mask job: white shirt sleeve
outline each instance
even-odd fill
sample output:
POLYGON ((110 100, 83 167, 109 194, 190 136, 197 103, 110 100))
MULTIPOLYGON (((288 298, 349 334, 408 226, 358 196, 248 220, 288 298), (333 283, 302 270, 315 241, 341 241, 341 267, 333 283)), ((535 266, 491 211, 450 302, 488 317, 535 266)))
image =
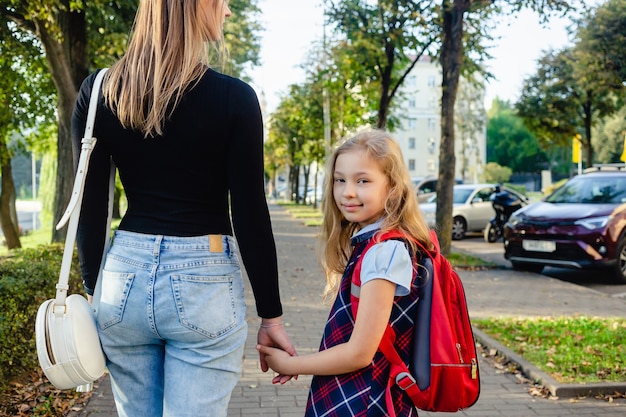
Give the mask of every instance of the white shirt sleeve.
POLYGON ((361 267, 361 286, 374 279, 385 279, 396 284, 395 296, 404 296, 410 293, 413 274, 413 264, 409 253, 403 241, 393 240, 384 241, 374 245, 365 253, 361 267))

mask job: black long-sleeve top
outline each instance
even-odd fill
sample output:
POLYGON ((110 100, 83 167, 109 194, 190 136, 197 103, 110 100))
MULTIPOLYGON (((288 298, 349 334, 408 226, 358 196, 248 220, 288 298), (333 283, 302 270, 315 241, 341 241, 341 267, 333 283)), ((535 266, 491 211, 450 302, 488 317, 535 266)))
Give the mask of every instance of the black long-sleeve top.
MULTIPOLYGON (((146 139, 141 132, 123 128, 114 113, 105 106, 101 92, 93 131, 97 142, 90 159, 77 236, 80 264, 86 291, 91 294, 95 286, 102 255, 106 225, 108 197, 108 183, 111 155, 116 165, 128 200, 128 208, 118 229, 134 232, 175 236, 196 236, 208 234, 232 235, 234 230, 244 265, 252 286, 258 315, 267 319, 282 315, 278 284, 276 251, 264 189, 262 116, 256 94, 252 88, 241 80, 208 69, 197 84, 192 85, 164 126, 164 135, 146 139)), ((95 72, 83 81, 75 106, 72 119, 72 140, 76 165, 85 127, 91 90, 95 77, 95 72)))

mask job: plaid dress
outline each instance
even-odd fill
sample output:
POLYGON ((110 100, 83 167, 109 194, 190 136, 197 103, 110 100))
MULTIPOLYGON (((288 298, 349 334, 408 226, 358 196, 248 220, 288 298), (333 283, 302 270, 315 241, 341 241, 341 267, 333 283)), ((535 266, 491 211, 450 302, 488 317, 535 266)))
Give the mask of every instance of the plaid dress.
MULTIPOLYGON (((379 350, 375 355, 371 364, 364 368, 347 374, 328 376, 313 376, 306 409, 305 417, 378 417, 389 416, 386 410, 385 396, 389 375, 389 363, 379 350)), ((363 251, 369 240, 378 230, 352 237, 353 252, 341 280, 339 292, 330 312, 321 342, 320 351, 348 341, 354 328, 354 321, 351 309, 351 277, 356 261, 363 251)), ((410 295, 395 298, 389 322, 397 335, 395 345, 401 357, 408 363, 413 333, 413 319, 418 297, 415 270, 410 295)), ((409 397, 395 385, 390 388, 397 417, 416 417, 418 414, 409 397)))

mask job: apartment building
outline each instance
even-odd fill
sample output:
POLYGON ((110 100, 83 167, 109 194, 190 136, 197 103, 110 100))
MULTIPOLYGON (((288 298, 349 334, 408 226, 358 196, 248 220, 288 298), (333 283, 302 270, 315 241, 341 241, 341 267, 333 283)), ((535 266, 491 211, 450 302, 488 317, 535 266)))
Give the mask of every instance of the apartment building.
MULTIPOLYGON (((398 96, 392 110, 393 115, 400 119, 400 126, 395 129, 393 134, 400 143, 411 176, 415 178, 438 175, 441 134, 441 113, 440 109, 442 76, 439 63, 427 56, 422 56, 405 81, 398 96)), ((457 96, 455 122, 456 177, 470 183, 478 182, 486 157, 486 114, 484 106, 484 88, 461 80, 457 96)))

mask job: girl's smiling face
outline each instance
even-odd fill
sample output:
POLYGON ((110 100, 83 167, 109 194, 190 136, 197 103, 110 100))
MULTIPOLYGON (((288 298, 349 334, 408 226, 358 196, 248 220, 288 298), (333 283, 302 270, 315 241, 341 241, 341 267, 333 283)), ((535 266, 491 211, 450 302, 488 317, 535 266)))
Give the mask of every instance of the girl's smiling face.
POLYGON ((358 224, 362 227, 375 222, 383 215, 385 204, 390 188, 388 179, 376 161, 369 156, 362 149, 340 153, 336 158, 333 175, 333 194, 336 205, 347 220, 358 224))

